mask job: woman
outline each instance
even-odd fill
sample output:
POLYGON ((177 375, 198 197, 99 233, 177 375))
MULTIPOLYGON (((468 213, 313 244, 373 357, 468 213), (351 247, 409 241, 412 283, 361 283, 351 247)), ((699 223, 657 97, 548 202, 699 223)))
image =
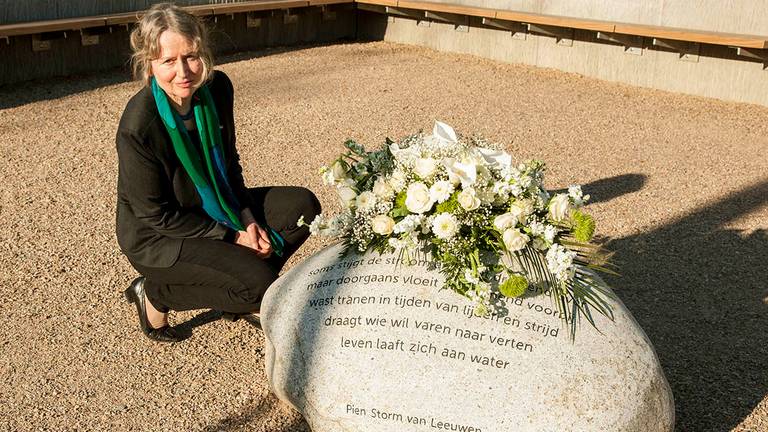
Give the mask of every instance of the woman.
POLYGON ((146 84, 128 103, 120 121, 116 139, 119 163, 117 217, 117 238, 122 251, 142 277, 136 279, 125 292, 126 299, 136 304, 141 330, 151 339, 164 342, 179 341, 183 337, 167 323, 167 311, 210 308, 234 314, 258 312, 263 295, 288 258, 309 237, 308 228, 296 226, 300 216, 311 221, 320 210, 319 202, 309 190, 296 187, 272 187, 249 189, 245 187, 236 149, 233 116, 233 87, 225 73, 214 71, 205 28, 199 20, 182 9, 167 3, 152 6, 131 34, 134 74, 146 84))

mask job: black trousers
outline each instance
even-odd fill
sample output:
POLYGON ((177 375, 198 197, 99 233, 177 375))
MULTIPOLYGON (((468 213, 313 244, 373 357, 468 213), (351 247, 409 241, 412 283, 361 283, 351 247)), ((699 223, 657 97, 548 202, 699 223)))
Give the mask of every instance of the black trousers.
POLYGON ((170 267, 164 268, 147 267, 132 262, 133 267, 146 278, 145 287, 147 298, 157 310, 164 312, 207 308, 234 313, 246 313, 258 310, 264 294, 287 260, 310 235, 307 226, 297 227, 297 221, 302 215, 307 222, 311 222, 320 211, 320 203, 312 192, 305 188, 275 186, 249 189, 253 205, 252 212, 258 222, 265 223, 279 233, 285 240, 284 257, 278 257, 273 253, 269 259, 261 259, 251 249, 219 240, 192 238, 184 239, 178 260, 170 267))

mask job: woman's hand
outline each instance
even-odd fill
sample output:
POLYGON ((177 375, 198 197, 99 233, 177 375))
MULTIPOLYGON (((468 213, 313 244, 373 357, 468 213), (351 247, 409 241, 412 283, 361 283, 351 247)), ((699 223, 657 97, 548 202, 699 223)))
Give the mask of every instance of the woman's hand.
POLYGON ((256 223, 250 209, 246 208, 241 211, 241 220, 246 229, 245 231, 238 231, 236 238, 236 243, 248 247, 256 252, 259 257, 263 258, 267 258, 271 255, 272 251, 271 243, 269 239, 268 234, 263 228, 256 223))
POLYGON ((252 222, 245 228, 253 248, 261 258, 267 258, 272 254, 272 249, 267 232, 255 222, 252 222))

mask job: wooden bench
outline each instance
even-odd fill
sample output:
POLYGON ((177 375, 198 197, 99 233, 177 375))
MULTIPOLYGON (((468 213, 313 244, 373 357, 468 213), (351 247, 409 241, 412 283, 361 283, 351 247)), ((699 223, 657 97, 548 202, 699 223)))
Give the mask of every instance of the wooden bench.
MULTIPOLYGON (((117 25, 129 25, 134 23, 143 15, 144 11, 106 15, 19 23, 0 25, 0 38, 6 38, 14 36, 33 35, 57 32, 74 31, 117 25)), ((315 6, 325 6, 341 4, 353 4, 355 0, 270 0, 268 1, 249 1, 245 2, 190 6, 183 8, 196 16, 206 16, 229 15, 240 13, 294 9, 315 6)))
MULTIPOLYGON (((422 20, 433 20, 468 25, 469 17, 481 18, 481 24, 514 32, 525 31, 553 36, 559 39, 573 39, 573 29, 597 32, 598 39, 630 45, 640 38, 653 38, 653 45, 684 51, 689 44, 708 44, 735 47, 739 55, 767 60, 768 36, 734 34, 616 22, 497 9, 442 3, 408 0, 269 0, 192 6, 184 8, 197 16, 216 16, 265 11, 286 10, 316 6, 355 3, 359 9, 422 20)), ((128 25, 136 22, 144 11, 109 15, 0 25, 0 38, 27 35, 37 35, 56 32, 77 31, 84 33, 89 29, 119 25, 128 25)))
MULTIPOLYGON (((480 17, 483 25, 514 31, 526 31, 545 34, 559 38, 568 38, 573 29, 595 31, 599 39, 630 45, 637 42, 641 37, 652 38, 653 45, 684 51, 688 49, 690 44, 707 44, 727 46, 737 49, 737 55, 768 60, 768 36, 724 33, 690 29, 686 29, 596 20, 509 10, 483 8, 470 6, 410 0, 356 0, 359 9, 422 20, 430 20, 436 17, 443 21, 451 15, 458 17, 480 17)), ((463 25, 464 19, 457 19, 455 25, 463 25)))

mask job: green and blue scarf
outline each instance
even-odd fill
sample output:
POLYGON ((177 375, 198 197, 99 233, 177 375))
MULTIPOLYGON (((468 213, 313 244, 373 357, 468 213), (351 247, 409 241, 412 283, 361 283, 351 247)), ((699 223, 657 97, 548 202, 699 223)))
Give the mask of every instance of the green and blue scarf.
MULTIPOLYGON (((166 93, 159 86, 153 76, 151 83, 151 88, 161 118, 169 134, 176 154, 185 170, 192 180, 202 200, 204 211, 216 221, 234 230, 242 231, 246 230, 239 219, 240 205, 229 183, 224 157, 219 119, 214 103, 207 85, 201 86, 196 93, 201 103, 193 104, 194 116, 202 148, 202 154, 195 148, 180 116, 170 105, 166 93)), ((266 227, 275 255, 282 256, 284 241, 280 235, 269 227, 266 227)))

